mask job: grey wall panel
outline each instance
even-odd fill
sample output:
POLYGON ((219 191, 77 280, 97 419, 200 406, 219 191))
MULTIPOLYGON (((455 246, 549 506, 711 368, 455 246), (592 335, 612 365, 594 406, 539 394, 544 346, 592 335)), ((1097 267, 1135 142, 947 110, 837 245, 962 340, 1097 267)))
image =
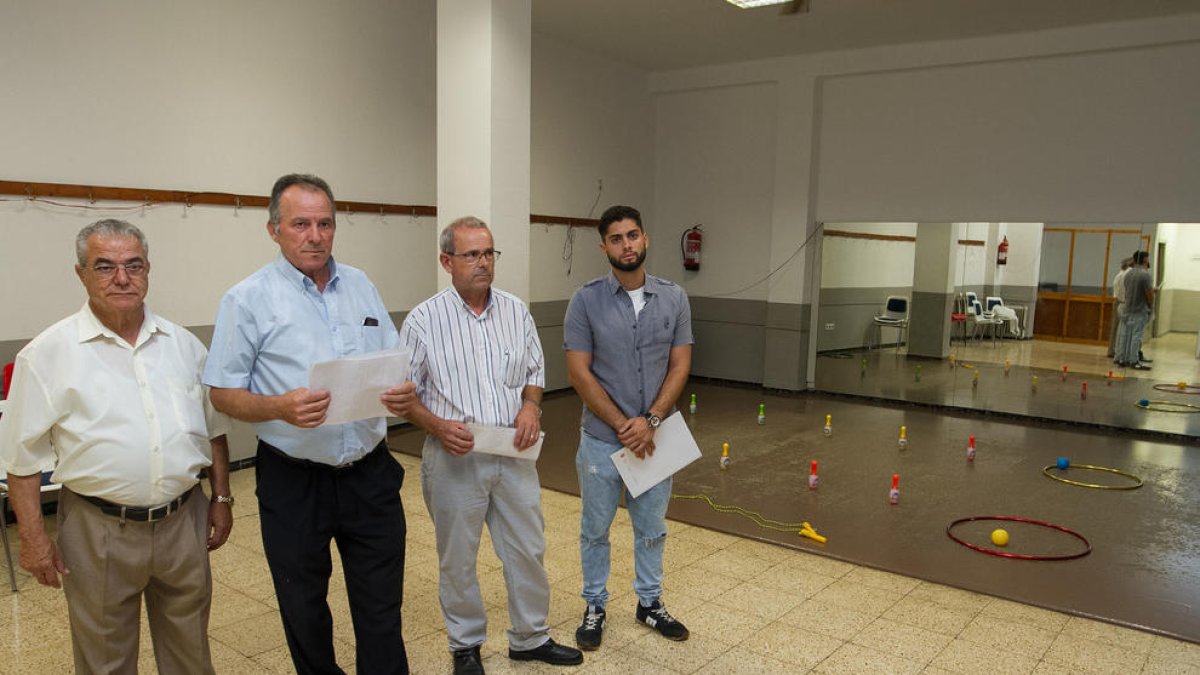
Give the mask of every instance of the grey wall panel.
POLYGON ((949 354, 949 348, 951 327, 949 318, 954 305, 954 295, 946 293, 914 293, 910 309, 909 339, 908 352, 912 355, 941 358, 949 354))
POLYGON ((531 303, 530 307, 530 311, 537 326, 541 327, 550 326, 559 326, 563 325, 565 315, 569 300, 560 300, 556 301, 548 301, 531 303))
MULTIPOLYGON (((872 318, 882 310, 886 298, 890 295, 910 297, 912 293, 911 287, 875 287, 871 288, 839 288, 821 289, 818 314, 817 352, 862 348, 878 338, 874 337, 875 326, 872 318)), ((883 345, 894 343, 896 339, 894 330, 884 330, 883 345)))
POLYGON ((552 391, 571 387, 568 380, 563 345, 564 331, 562 325, 544 326, 538 325, 538 335, 543 348, 545 365, 545 391, 552 391))
POLYGON ((691 374, 699 376, 746 382, 761 382, 764 369, 764 326, 708 321, 697 321, 693 320, 693 333, 695 341, 693 352, 691 374))
POLYGON ((808 331, 809 312, 810 304, 780 303, 771 303, 767 304, 766 328, 793 331, 808 331))
POLYGON ((689 297, 693 322, 702 321, 712 321, 724 323, 760 326, 765 325, 767 318, 767 302, 758 300, 743 300, 724 298, 696 297, 689 297))

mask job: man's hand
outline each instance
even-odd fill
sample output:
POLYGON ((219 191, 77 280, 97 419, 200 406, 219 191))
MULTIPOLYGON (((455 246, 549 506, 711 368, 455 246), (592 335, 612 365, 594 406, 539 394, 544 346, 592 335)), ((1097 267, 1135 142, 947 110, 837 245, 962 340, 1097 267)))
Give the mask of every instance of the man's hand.
POLYGON ((231 531, 233 523, 232 504, 213 501, 209 505, 207 521, 207 551, 215 551, 225 543, 231 531))
POLYGON ((640 459, 653 454, 655 447, 653 440, 654 430, 650 428, 648 420, 644 417, 640 416, 627 419, 617 430, 619 441, 640 459))
POLYGON ((21 536, 20 566, 31 574, 42 585, 61 589, 60 575, 69 574, 58 548, 45 532, 41 530, 29 536, 21 536))
POLYGON ((533 446, 540 439, 540 411, 537 405, 533 403, 524 403, 516 417, 515 424, 514 447, 519 451, 523 451, 533 446))
POLYGON ((444 450, 452 455, 461 456, 473 450, 473 435, 463 422, 442 419, 436 422, 433 429, 434 436, 440 441, 444 450))
POLYGON ((305 428, 315 428, 324 422, 330 401, 330 393, 326 391, 315 391, 304 388, 297 388, 279 396, 279 411, 278 418, 298 427, 305 428))
POLYGON ((418 401, 415 391, 415 385, 410 381, 406 381, 398 387, 394 387, 387 390, 379 397, 381 401, 390 414, 394 416, 408 418, 414 403, 418 401))

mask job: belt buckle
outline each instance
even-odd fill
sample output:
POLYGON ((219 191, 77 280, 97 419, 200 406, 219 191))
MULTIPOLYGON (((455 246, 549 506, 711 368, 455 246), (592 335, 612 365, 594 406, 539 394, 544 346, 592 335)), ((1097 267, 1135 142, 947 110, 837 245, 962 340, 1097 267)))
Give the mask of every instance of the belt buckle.
POLYGON ((175 506, 173 501, 162 506, 150 509, 147 512, 147 523, 153 523, 162 520, 171 515, 175 506))

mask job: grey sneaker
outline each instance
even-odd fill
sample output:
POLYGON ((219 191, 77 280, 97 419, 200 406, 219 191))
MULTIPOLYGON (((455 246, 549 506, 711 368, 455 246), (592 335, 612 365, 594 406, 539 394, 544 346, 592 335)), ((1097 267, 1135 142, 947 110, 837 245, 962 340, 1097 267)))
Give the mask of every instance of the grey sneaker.
POLYGON ((577 646, 583 651, 594 651, 600 647, 602 640, 603 632, 606 622, 606 613, 604 608, 590 605, 586 609, 581 625, 577 629, 575 636, 577 646))
POLYGON ((642 606, 639 601, 636 613, 637 620, 654 629, 668 639, 676 641, 683 641, 688 639, 689 631, 684 625, 669 614, 659 598, 649 607, 642 606))

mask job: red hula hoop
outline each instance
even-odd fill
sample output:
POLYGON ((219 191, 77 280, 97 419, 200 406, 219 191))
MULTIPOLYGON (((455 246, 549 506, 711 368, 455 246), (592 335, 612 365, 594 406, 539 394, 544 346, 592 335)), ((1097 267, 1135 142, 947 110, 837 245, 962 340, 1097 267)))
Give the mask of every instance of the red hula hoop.
POLYGON ((1090 554, 1092 548, 1089 540, 1082 535, 1066 527, 1054 524, 1030 519, 1012 516, 972 516, 953 521, 946 528, 946 533, 949 538, 961 545, 976 551, 995 556, 1022 560, 1043 561, 1062 561, 1080 558, 1090 554), (1036 555, 1009 553, 972 544, 957 537, 952 533, 952 529, 958 525, 966 522, 987 520, 1020 522, 1045 527, 1063 532, 1082 541, 1086 548, 1081 552, 1067 555, 1053 556, 1036 555))

